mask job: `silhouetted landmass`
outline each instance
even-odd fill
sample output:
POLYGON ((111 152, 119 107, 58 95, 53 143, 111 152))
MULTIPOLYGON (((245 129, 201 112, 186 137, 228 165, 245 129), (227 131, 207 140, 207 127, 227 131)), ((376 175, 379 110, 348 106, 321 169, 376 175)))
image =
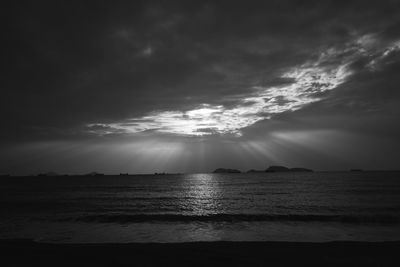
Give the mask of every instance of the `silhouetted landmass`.
POLYGON ((313 172, 313 170, 306 168, 291 168, 290 171, 295 172, 313 172))
POLYGON ((49 172, 45 173, 41 173, 36 176, 43 176, 50 177, 59 176, 61 175, 55 172, 49 172))
POLYGON ((263 173, 266 171, 262 170, 258 170, 252 169, 246 172, 249 173, 263 173))
POLYGON ((129 176, 129 174, 127 173, 121 173, 118 175, 123 176, 129 176))
POLYGON ((283 166, 270 166, 269 168, 264 171, 267 172, 313 172, 313 170, 305 168, 300 168, 298 167, 294 168, 290 168, 283 166))
POLYGON ((364 267, 375 266, 400 266, 400 258, 397 253, 400 249, 400 242, 338 242, 316 243, 292 242, 205 242, 183 243, 151 243, 111 244, 61 244, 39 243, 27 240, 0 241, 1 260, 1 266, 80 266, 84 267, 119 266, 260 266, 360 266, 364 267))
POLYGON ((105 174, 96 172, 92 172, 85 175, 86 176, 105 176, 103 175, 105 174))
POLYGON ((236 169, 231 169, 219 168, 215 170, 214 169, 213 173, 241 173, 241 171, 236 169))
POLYGON ((349 171, 354 172, 361 172, 364 170, 360 169, 352 169, 349 171))
POLYGON ((284 166, 272 166, 268 167, 265 171, 266 172, 286 172, 290 171, 290 169, 284 166))

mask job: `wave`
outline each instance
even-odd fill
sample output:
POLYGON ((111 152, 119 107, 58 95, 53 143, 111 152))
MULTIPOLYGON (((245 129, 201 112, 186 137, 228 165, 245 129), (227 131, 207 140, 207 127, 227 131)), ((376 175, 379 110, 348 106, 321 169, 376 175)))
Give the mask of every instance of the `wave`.
POLYGON ((92 222, 105 223, 119 223, 123 224, 130 223, 155 222, 184 222, 188 223, 193 222, 259 222, 264 221, 301 222, 331 222, 354 223, 380 223, 391 224, 400 223, 400 217, 389 215, 336 215, 317 215, 309 214, 305 215, 299 214, 291 214, 287 215, 275 214, 218 214, 196 215, 164 214, 98 214, 94 215, 86 215, 61 219, 65 221, 92 222))

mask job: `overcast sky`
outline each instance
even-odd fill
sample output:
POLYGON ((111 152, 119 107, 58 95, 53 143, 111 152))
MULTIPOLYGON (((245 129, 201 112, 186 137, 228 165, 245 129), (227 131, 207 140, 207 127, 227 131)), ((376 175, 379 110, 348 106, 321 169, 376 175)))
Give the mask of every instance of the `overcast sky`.
POLYGON ((52 171, 63 173, 81 173, 96 171, 108 173, 189 172, 207 172, 219 167, 243 169, 266 169, 270 165, 285 165, 291 167, 307 167, 319 170, 340 170, 352 168, 375 169, 400 169, 400 1, 231 1, 76 1, 18 1, 3 7, 3 68, 0 82, 1 92, 0 173, 25 174, 52 171))

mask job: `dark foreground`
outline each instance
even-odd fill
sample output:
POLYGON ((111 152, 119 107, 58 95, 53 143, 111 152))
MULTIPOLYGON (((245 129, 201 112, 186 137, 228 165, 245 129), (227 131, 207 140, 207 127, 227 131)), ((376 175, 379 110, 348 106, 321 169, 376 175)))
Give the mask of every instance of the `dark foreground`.
POLYGON ((203 242, 189 243, 107 244, 53 244, 37 243, 25 240, 9 241, 0 241, 1 266, 106 266, 400 266, 400 242, 383 242, 379 243, 353 242, 306 243, 276 242, 203 242))

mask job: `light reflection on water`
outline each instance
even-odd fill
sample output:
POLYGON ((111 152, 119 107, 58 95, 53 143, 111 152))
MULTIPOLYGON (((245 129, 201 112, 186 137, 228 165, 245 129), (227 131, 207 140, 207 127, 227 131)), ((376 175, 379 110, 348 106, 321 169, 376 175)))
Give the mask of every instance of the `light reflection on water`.
POLYGON ((185 210, 191 211, 192 214, 203 215, 215 213, 215 211, 219 211, 220 213, 224 213, 224 211, 220 204, 221 195, 222 193, 219 184, 219 182, 213 174, 192 174, 187 176, 184 180, 182 185, 184 189, 182 193, 184 197, 181 200, 180 204, 183 208, 185 210))
POLYGON ((58 242, 169 242, 231 240, 281 240, 304 241, 351 240, 393 240, 400 239, 399 223, 392 223, 391 218, 400 218, 400 172, 373 172, 351 173, 344 173, 230 174, 200 174, 97 177, 17 178, 0 180, 0 238, 30 238, 58 242), (336 216, 346 218, 347 222, 338 221, 336 216))

